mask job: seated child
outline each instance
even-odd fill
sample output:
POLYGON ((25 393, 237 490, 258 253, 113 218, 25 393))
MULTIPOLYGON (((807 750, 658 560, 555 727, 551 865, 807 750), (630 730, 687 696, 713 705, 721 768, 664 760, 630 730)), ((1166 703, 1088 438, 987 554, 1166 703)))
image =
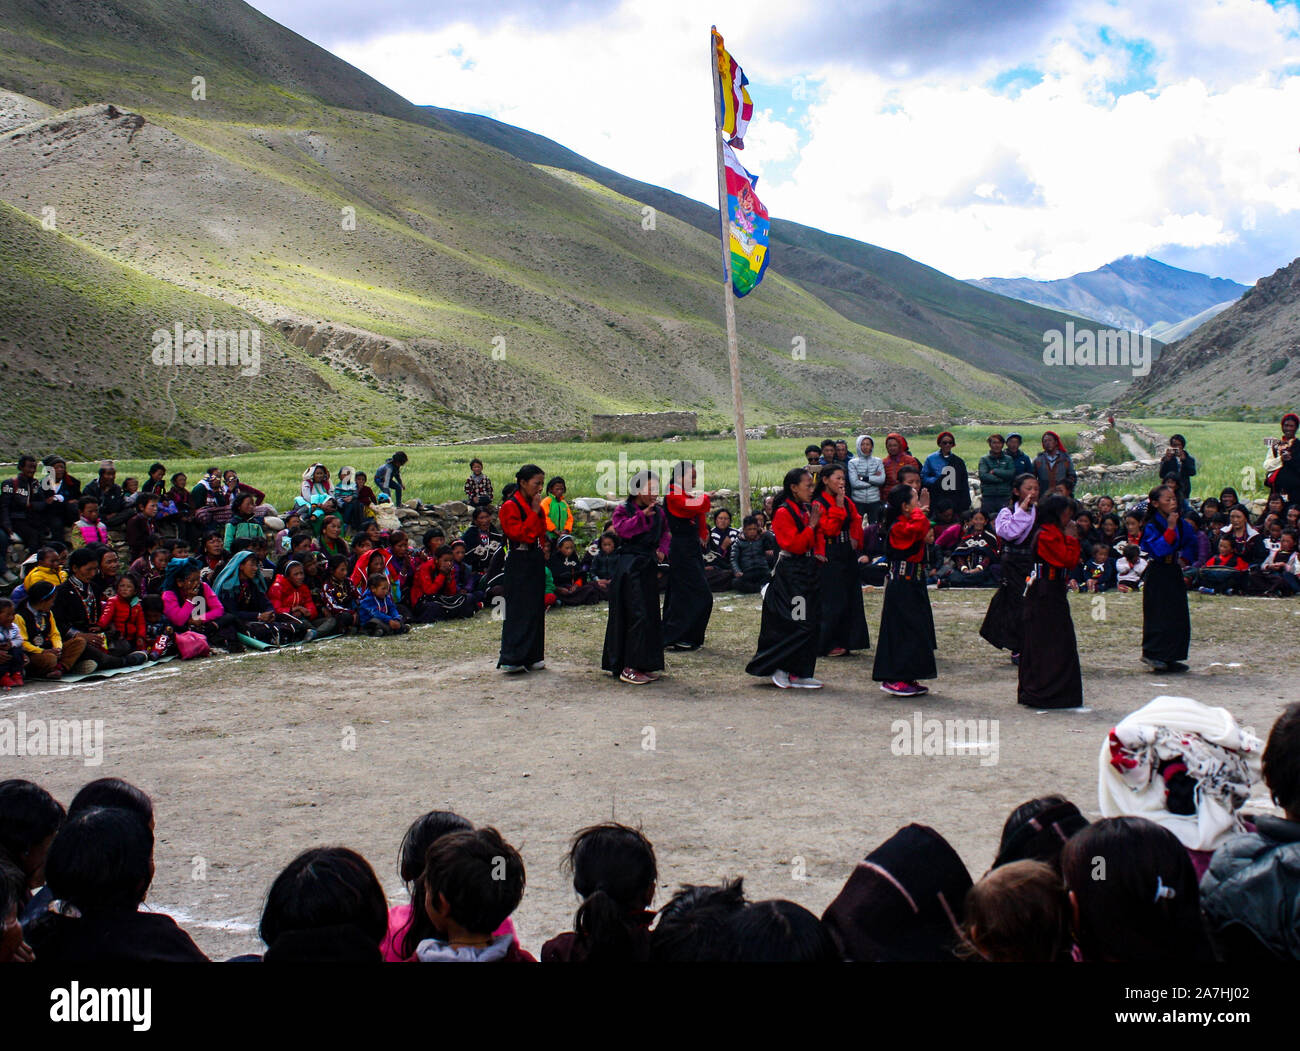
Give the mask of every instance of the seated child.
POLYGON ((1236 552, 1232 538, 1221 534, 1218 543, 1218 554, 1209 560, 1197 575, 1198 590, 1203 594, 1228 594, 1239 593, 1244 587, 1248 574, 1249 566, 1236 552))
POLYGON ((24 685, 24 669, 26 661, 21 630, 15 622, 16 614, 16 606, 10 598, 0 598, 0 688, 6 690, 24 685))
POLYGON ((703 555, 705 566, 705 577, 712 592, 730 590, 734 586, 735 576, 731 556, 734 545, 740 536, 740 531, 731 526, 732 518, 730 511, 725 508, 718 508, 712 512, 713 525, 708 534, 708 543, 703 555))
POLYGON ((105 604, 97 625, 105 637, 107 652, 122 657, 136 651, 147 651, 148 647, 143 610, 140 603, 135 580, 129 575, 124 575, 118 580, 115 593, 105 604))
POLYGON ((600 595, 597 589, 585 583, 582 576, 582 565, 577 553, 574 538, 566 534, 559 538, 548 562, 559 603, 566 606, 588 605, 600 601, 600 595))
POLYGON ((472 616, 475 611, 475 602, 469 593, 460 591, 456 578, 454 554, 450 547, 442 547, 436 556, 423 562, 416 574, 411 593, 414 618, 422 623, 431 623, 441 620, 462 618, 472 616))
POLYGON ((158 660, 165 656, 176 653, 175 638, 175 627, 166 619, 163 598, 159 595, 149 595, 141 598, 141 608, 145 624, 146 639, 148 644, 146 650, 151 660, 158 660))
POLYGON ((1110 590, 1116 586, 1117 578, 1117 571, 1115 563, 1110 556, 1111 548, 1100 541, 1093 542, 1083 541, 1081 545, 1081 563, 1072 582, 1077 585, 1078 590, 1095 593, 1110 590))
POLYGON ((1292 595, 1300 593, 1300 583, 1292 567, 1296 561, 1297 541, 1297 530, 1287 529, 1280 534, 1278 547, 1270 552, 1261 565, 1260 571, 1267 586, 1266 590, 1274 594, 1285 594, 1292 595))
POLYGON ((29 592, 35 582, 46 581, 56 587, 68 578, 62 567, 63 557, 60 549, 63 545, 50 544, 37 549, 35 564, 23 578, 22 587, 29 592))
POLYGON ((759 592, 770 580, 771 572, 758 517, 752 514, 743 520, 741 535, 732 542, 730 558, 733 575, 733 587, 740 593, 751 594, 759 592))
POLYGON ((332 619, 319 613, 305 580, 306 572, 303 562, 290 561, 268 590, 267 597, 278 618, 297 622, 305 627, 303 639, 309 642, 322 635, 332 634, 337 626, 332 619))
POLYGON ((609 587, 617 562, 618 537, 612 532, 606 531, 600 536, 596 553, 589 558, 586 569, 586 578, 596 589, 601 599, 607 601, 609 587))
POLYGON ((522 900, 526 877, 524 863, 518 852, 493 827, 474 831, 453 832, 440 837, 429 847, 425 862, 425 909, 435 934, 417 944, 415 957, 421 962, 536 962, 534 957, 520 947, 514 934, 496 934, 522 900))
POLYGON ((470 474, 465 483, 464 489, 466 496, 466 502, 472 507, 489 507, 493 501, 493 485, 491 481, 483 472, 483 465, 481 460, 475 458, 470 461, 470 474))
POLYGON ((322 603, 318 608, 326 615, 334 619, 340 631, 346 635, 358 629, 358 609, 359 595, 350 578, 348 560, 341 556, 331 556, 328 560, 325 579, 321 588, 322 603))
POLYGON ((81 497, 78 502, 80 516, 73 526, 72 535, 74 545, 108 544, 108 531, 106 526, 99 518, 99 502, 93 497, 81 497))
POLYGON ((75 670, 85 674, 95 669, 93 663, 80 661, 87 641, 81 636, 73 636, 65 640, 61 636, 52 611, 56 589, 46 580, 39 580, 32 584, 16 611, 16 623, 19 628, 29 676, 56 680, 75 670))
POLYGON ((1115 560, 1116 582, 1118 590, 1124 594, 1140 590, 1142 578, 1147 567, 1148 560, 1142 553, 1139 546, 1132 544, 1125 544, 1122 550, 1122 554, 1115 560))
POLYGON ((130 564, 127 575, 134 580, 138 595, 161 594, 163 581, 172 554, 161 541, 149 554, 137 559, 130 564))
POLYGON ((989 587, 996 583, 992 567, 996 559, 999 548, 998 538, 988 527, 988 517, 982 510, 966 511, 964 525, 960 537, 952 550, 948 564, 939 569, 937 576, 939 587, 989 587))
POLYGON ((374 516, 377 499, 375 492, 367 483, 368 479, 365 472, 357 471, 355 475, 357 491, 357 500, 360 506, 360 510, 357 514, 358 520, 363 523, 374 516))
MULTIPOLYGON (((388 932, 381 947, 385 962, 414 962, 419 943, 437 934, 425 909, 426 885, 423 876, 428 849, 439 839, 449 833, 473 830, 473 825, 460 815, 447 811, 432 811, 421 816, 408 829, 400 846, 399 871, 410 898, 410 904, 395 906, 389 909, 388 932)), ((516 936, 513 921, 508 918, 493 933, 494 938, 505 935, 516 936)))
POLYGON ((543 944, 541 962, 627 963, 648 961, 650 952, 650 927, 655 915, 649 910, 657 885, 657 865, 653 847, 640 831, 617 823, 607 823, 580 830, 573 839, 567 859, 576 894, 583 900, 574 919, 574 930, 560 934, 543 944))
POLYGON ((539 539, 539 545, 546 563, 544 569, 545 573, 544 596, 544 609, 547 611, 556 606, 559 601, 553 574, 550 564, 552 552, 552 544, 548 537, 544 536, 539 539))
POLYGON ((456 537, 449 546, 453 557, 453 569, 458 590, 471 596, 475 610, 483 608, 486 598, 485 593, 478 587, 478 578, 466 560, 467 546, 464 540, 456 537))
POLYGON ((340 516, 345 524, 354 531, 360 526, 362 506, 358 498, 358 486, 356 481, 354 468, 348 466, 340 467, 337 480, 331 494, 340 516))
POLYGON ((359 619, 361 628, 370 636, 382 636, 409 632, 411 626, 403 618, 390 594, 391 584, 384 572, 373 572, 368 575, 366 590, 361 594, 359 602, 359 619))

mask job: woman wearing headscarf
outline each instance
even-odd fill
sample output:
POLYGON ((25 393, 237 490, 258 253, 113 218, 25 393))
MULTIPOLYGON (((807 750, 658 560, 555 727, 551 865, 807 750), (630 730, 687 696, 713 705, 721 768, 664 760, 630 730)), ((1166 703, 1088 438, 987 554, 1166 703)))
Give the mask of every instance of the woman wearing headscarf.
POLYGON ((999 511, 994 523, 994 532, 1002 543, 1000 583, 991 600, 980 629, 980 636, 996 647, 1010 652, 1013 663, 1018 663, 1023 639, 1023 601, 1028 579, 1033 568, 1034 559, 1033 534, 1036 521, 1036 506, 1039 495, 1038 481, 1033 473, 1020 474, 1013 482, 1011 503, 999 511))
POLYGON ((915 467, 919 474, 922 467, 918 459, 910 454, 907 441, 901 433, 891 432, 887 435, 885 443, 887 454, 882 462, 885 472, 885 480, 880 489, 882 501, 887 500, 890 493, 898 482, 898 473, 901 468, 907 466, 915 467))
POLYGON ((811 473, 806 467, 795 467, 785 474, 782 493, 776 504, 773 519, 773 529, 780 551, 772 577, 764 592, 760 631, 755 655, 746 667, 748 675, 769 676, 779 688, 820 688, 824 685, 814 677, 821 627, 821 598, 818 566, 814 554, 822 504, 810 503, 815 484, 811 473))
POLYGON ((1068 494, 1073 494, 1077 480, 1077 475, 1070 456, 1064 449, 1059 435, 1053 431, 1045 431, 1042 437, 1042 450, 1034 460, 1034 469, 1039 482, 1040 496, 1045 497, 1053 492, 1059 485, 1065 485, 1068 494))
POLYGON ((823 468, 819 473, 812 502, 821 506, 814 551, 819 567, 821 602, 821 620, 818 652, 823 656, 841 656, 870 647, 870 639, 864 611, 859 576, 859 562, 864 560, 862 519, 854 502, 846 496, 847 483, 845 467, 837 463, 823 468))
POLYGON ((696 478, 695 465, 687 460, 673 465, 670 481, 664 499, 667 527, 670 537, 667 555, 669 565, 663 611, 663 639, 665 646, 682 651, 697 650, 703 643, 713 604, 712 592, 705 574, 703 553, 709 542, 708 514, 710 510, 710 497, 704 493, 692 493, 696 478))
POLYGON ((307 630, 303 626, 279 619, 267 596, 267 585, 254 552, 246 549, 235 554, 217 575, 212 589, 226 610, 232 612, 240 621, 239 632, 267 645, 277 646, 304 636, 307 630))
MULTIPOLYGON (((611 529, 619 539, 614 570, 608 588, 609 608, 601 668, 628 684, 641 685, 658 680, 663 667, 664 634, 661 626, 657 577, 659 563, 670 550, 669 514, 657 503, 658 479, 652 472, 642 471, 629 480, 629 496, 613 512, 611 529)), ((698 534, 692 533, 688 539, 697 544, 698 557, 698 534)))
POLYGON ((246 648, 238 637, 239 619, 233 612, 227 612, 211 587, 200 579, 201 562, 197 559, 174 559, 169 562, 162 590, 165 617, 178 632, 195 631, 205 635, 210 644, 220 645, 230 653, 241 653, 246 648))
POLYGON ((1185 661, 1189 654, 1191 627, 1184 571, 1197 557, 1197 530, 1180 514, 1180 499, 1173 485, 1161 485, 1149 492, 1141 548, 1150 555, 1142 586, 1143 615, 1142 662, 1158 672, 1187 671, 1185 661))
POLYGON ((501 528, 507 539, 508 549, 504 571, 504 612, 498 667, 509 674, 544 668, 546 561, 538 540, 547 532, 546 517, 541 508, 541 497, 545 476, 541 468, 529 463, 516 471, 516 486, 501 506, 498 517, 501 528))

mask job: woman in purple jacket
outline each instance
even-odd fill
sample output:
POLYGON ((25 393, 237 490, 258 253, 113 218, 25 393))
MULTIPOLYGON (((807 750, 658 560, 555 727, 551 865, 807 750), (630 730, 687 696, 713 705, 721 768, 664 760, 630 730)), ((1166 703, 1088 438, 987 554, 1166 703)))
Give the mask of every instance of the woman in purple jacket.
POLYGON ((601 667, 627 684, 640 685, 658 680, 663 667, 663 636, 657 579, 658 567, 667 554, 670 540, 664 508, 658 504, 658 478, 653 472, 642 471, 630 479, 628 499, 616 508, 612 517, 612 530, 619 538, 615 568, 609 584, 609 611, 601 667))

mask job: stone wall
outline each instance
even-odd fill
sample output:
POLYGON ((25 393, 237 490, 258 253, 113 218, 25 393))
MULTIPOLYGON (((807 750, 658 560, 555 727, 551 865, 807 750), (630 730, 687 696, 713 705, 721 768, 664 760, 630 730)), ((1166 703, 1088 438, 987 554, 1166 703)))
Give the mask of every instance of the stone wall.
POLYGON ((697 415, 692 412, 661 412, 655 413, 593 415, 591 419, 590 435, 594 438, 604 435, 628 435, 636 438, 651 439, 664 437, 679 433, 695 433, 698 429, 697 415))
POLYGON ((538 430, 527 430, 475 438, 456 442, 449 444, 460 445, 515 444, 564 442, 585 440, 587 436, 585 432, 577 428, 538 430))
POLYGON ((890 410, 866 410, 862 414, 857 424, 859 434, 866 433, 876 436, 896 432, 909 435, 947 426, 950 422, 946 417, 937 415, 922 415, 890 410))
POLYGON ((855 435, 853 430, 856 425, 853 421, 822 421, 818 422, 776 424, 769 429, 770 435, 780 438, 815 438, 820 440, 826 438, 838 439, 843 438, 851 443, 855 435))

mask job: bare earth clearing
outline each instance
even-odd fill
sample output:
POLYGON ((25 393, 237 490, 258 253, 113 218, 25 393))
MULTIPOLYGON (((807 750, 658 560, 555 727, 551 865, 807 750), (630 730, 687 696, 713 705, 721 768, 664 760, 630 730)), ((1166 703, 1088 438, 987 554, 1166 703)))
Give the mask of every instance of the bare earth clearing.
MULTIPOLYGON (((670 657, 668 678, 643 688, 621 686, 598 671, 605 608, 563 609, 548 616, 548 671, 508 678, 493 669, 500 626, 484 615, 467 624, 421 628, 404 640, 336 640, 277 655, 224 656, 83 685, 39 684, 0 698, 0 718, 103 719, 106 739, 103 765, 88 769, 80 758, 0 758, 0 777, 24 777, 44 785, 66 804, 80 784, 98 776, 125 776, 153 794, 157 808, 157 872, 149 902, 174 914, 214 959, 261 948, 255 930, 264 896, 276 873, 300 850, 316 844, 348 844, 370 859, 395 904, 406 899, 395 870, 398 845, 408 822, 428 808, 450 808, 499 828, 525 855, 529 885, 515 921, 529 950, 570 924, 575 901, 558 863, 573 830, 610 817, 642 826, 657 848, 663 888, 743 874, 751 897, 789 897, 820 913, 862 854, 910 820, 933 825, 952 842, 976 878, 989 867, 1006 813, 1033 795, 1061 790, 1095 816, 1098 750, 1110 725, 1157 694, 1172 693, 1227 707, 1262 735, 1296 691, 1295 602, 1191 595, 1194 639, 1190 673, 1155 679, 1139 662, 1141 596, 1106 595, 1106 620, 1094 620, 1089 596, 1073 599, 1090 711, 1041 713, 1015 705, 1015 668, 976 635, 990 592, 933 591, 940 646, 940 677, 920 703, 888 698, 870 680, 870 654, 820 662, 825 691, 782 691, 742 673, 758 632, 757 597, 720 594, 704 651, 670 657), (894 755, 892 721, 925 717, 999 720, 996 764, 977 755, 894 755)), ((882 595, 869 591, 864 598, 874 640, 882 595)))

